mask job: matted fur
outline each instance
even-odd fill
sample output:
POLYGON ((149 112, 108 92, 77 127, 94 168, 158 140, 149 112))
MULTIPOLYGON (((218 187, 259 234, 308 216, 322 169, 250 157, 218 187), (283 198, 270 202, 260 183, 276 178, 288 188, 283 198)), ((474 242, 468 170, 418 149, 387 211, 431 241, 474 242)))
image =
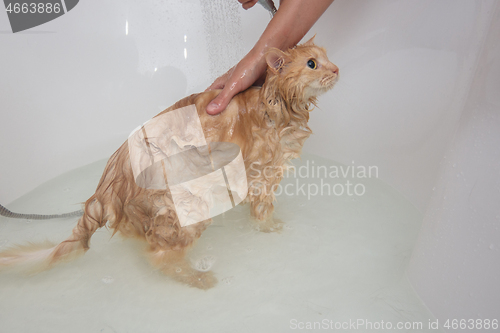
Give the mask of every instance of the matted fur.
MULTIPOLYGON (((213 91, 191 95, 179 101, 160 114, 193 104, 196 106, 207 142, 231 142, 239 145, 244 159, 250 191, 245 201, 251 203, 251 211, 258 228, 263 232, 278 231, 282 224, 272 218, 274 191, 283 177, 283 172, 264 172, 264 170, 283 170, 291 159, 299 157, 304 142, 312 133, 307 124, 311 105, 315 104, 316 96, 332 88, 338 77, 338 68, 328 60, 325 50, 314 45, 312 40, 285 52, 273 48, 267 52, 266 59, 269 66, 266 80, 262 88, 252 87, 234 97, 224 112, 215 116, 208 115, 205 111, 207 105, 220 91, 213 91), (307 62, 312 59, 318 64, 316 69, 309 68, 307 62)), ((130 163, 128 146, 126 141, 110 158, 94 195, 86 201, 83 215, 68 239, 56 246, 41 246, 31 245, 15 248, 0 254, 0 267, 31 260, 43 261, 47 267, 74 254, 85 252, 89 247, 89 241, 94 232, 109 221, 109 227, 125 236, 143 238, 148 244, 148 256, 152 264, 167 275, 188 285, 204 289, 212 287, 217 281, 211 272, 196 271, 185 260, 185 252, 210 224, 211 219, 184 227, 180 226, 169 190, 147 190, 136 185, 130 163)))

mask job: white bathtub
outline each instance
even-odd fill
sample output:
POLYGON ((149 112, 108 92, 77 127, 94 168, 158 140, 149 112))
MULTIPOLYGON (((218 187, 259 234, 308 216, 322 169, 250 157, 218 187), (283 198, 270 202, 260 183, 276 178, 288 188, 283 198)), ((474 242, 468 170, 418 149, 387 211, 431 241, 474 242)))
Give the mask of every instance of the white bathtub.
MULTIPOLYGON (((330 59, 340 67, 340 80, 335 89, 319 99, 319 108, 312 113, 310 125, 315 134, 306 142, 305 151, 348 165, 377 166, 380 178, 406 197, 424 216, 418 240, 407 270, 407 275, 416 292, 440 323, 453 319, 499 319, 500 297, 500 155, 500 6, 496 1, 414 0, 336 0, 305 38, 317 33, 316 43, 326 47, 330 59)), ((1 78, 0 167, 0 203, 8 204, 44 182, 70 170, 110 156, 134 128, 182 97, 205 89, 216 75, 228 69, 252 47, 269 20, 269 14, 259 6, 247 11, 228 1, 167 1, 95 0, 81 2, 71 11, 56 20, 23 32, 12 34, 5 11, 0 12, 0 74, 1 78)))

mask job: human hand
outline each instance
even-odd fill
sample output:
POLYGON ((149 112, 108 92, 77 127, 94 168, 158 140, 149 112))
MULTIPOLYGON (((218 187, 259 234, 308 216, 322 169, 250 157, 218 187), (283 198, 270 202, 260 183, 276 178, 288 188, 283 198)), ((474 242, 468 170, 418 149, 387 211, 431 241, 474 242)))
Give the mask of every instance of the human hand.
POLYGON ((265 75, 266 65, 263 56, 255 56, 249 53, 235 67, 231 68, 228 72, 216 79, 206 91, 217 89, 222 89, 218 96, 208 104, 206 110, 208 114, 215 115, 223 111, 227 106, 233 97, 238 93, 245 90, 254 84, 258 80, 265 75))
POLYGON ((246 10, 253 7, 258 1, 259 0, 238 0, 242 5, 242 7, 246 10))
MULTIPOLYGON (((264 58, 264 54, 269 47, 285 50, 296 45, 333 1, 334 0, 301 0, 287 1, 281 0, 279 9, 276 14, 271 20, 266 29, 252 50, 234 67, 225 74, 218 78, 214 82, 206 91, 217 89, 222 89, 218 96, 208 104, 206 110, 208 114, 214 115, 223 111, 227 106, 232 98, 238 93, 248 88, 257 81, 260 77, 264 77, 267 65, 264 58)), ((259 1, 255 0, 238 0, 242 5, 245 10, 252 7, 259 1)))

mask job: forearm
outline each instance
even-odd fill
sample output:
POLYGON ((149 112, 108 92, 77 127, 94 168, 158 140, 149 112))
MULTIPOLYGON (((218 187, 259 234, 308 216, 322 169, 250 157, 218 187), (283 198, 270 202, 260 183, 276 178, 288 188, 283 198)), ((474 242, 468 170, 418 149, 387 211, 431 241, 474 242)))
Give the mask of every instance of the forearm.
MULTIPOLYGON (((238 64, 225 74, 217 79, 207 90, 218 89, 223 89, 219 95, 206 107, 209 114, 216 114, 222 112, 228 104, 231 98, 236 94, 246 89, 264 76, 267 66, 265 58, 265 54, 268 48, 273 47, 284 51, 296 45, 314 24, 333 1, 334 0, 282 0, 279 9, 266 28, 260 39, 252 49, 238 64)), ((252 7, 256 1, 249 1, 239 0, 245 9, 252 7)))
POLYGON ((274 47, 283 50, 293 47, 299 42, 334 0, 282 0, 279 9, 250 53, 251 56, 259 59, 263 59, 264 54, 269 47, 274 47))

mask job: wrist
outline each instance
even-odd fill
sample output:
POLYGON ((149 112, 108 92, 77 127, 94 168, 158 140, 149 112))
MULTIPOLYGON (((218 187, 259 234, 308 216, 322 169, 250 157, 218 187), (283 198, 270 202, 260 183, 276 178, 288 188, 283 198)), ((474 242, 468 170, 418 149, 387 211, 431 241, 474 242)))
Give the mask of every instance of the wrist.
POLYGON ((267 52, 267 48, 264 48, 257 45, 255 45, 246 56, 247 59, 246 59, 249 63, 253 64, 254 71, 259 72, 260 72, 264 71, 267 66, 265 58, 265 53, 267 52))

